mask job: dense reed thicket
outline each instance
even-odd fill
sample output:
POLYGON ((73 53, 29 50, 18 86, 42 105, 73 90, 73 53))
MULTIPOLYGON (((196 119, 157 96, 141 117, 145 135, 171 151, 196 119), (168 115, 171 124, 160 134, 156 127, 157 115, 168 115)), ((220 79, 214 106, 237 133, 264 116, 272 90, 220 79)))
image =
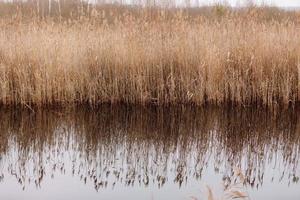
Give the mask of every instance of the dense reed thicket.
POLYGON ((280 10, 273 8, 264 8, 250 7, 236 10, 221 6, 201 8, 169 8, 102 5, 70 7, 65 13, 62 5, 57 12, 42 12, 33 6, 30 10, 30 2, 21 4, 0 4, 0 10, 12 11, 0 16, 0 102, 5 105, 17 104, 26 105, 63 105, 86 104, 95 105, 103 103, 156 104, 192 104, 201 105, 205 103, 219 104, 230 103, 241 105, 262 105, 272 107, 294 105, 300 100, 300 13, 280 10))

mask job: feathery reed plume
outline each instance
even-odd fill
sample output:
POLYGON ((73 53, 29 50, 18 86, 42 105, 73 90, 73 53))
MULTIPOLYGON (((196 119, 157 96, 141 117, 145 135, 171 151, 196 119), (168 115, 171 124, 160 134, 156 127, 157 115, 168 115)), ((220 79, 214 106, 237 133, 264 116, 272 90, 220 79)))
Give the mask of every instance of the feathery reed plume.
MULTIPOLYGON (((210 186, 206 186, 207 188, 207 200, 227 200, 240 199, 240 200, 244 199, 248 200, 250 199, 248 193, 246 192, 245 185, 245 181, 244 176, 241 171, 242 170, 236 169, 235 168, 235 173, 233 178, 235 179, 233 183, 226 183, 225 181, 223 182, 224 188, 223 192, 221 196, 217 198, 210 186)), ((194 200, 198 200, 198 198, 193 196, 191 198, 194 200)))

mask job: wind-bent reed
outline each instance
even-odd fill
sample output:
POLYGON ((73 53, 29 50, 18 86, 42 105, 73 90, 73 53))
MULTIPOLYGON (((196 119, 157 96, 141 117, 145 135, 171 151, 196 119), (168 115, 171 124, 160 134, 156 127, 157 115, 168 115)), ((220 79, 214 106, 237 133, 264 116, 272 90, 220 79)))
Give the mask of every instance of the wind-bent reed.
POLYGON ((230 102, 242 105, 263 105, 271 107, 282 105, 295 105, 300 99, 300 16, 298 12, 288 13, 279 10, 267 17, 262 18, 265 9, 253 8, 235 11, 225 8, 212 8, 211 12, 215 13, 208 16, 202 14, 201 9, 188 11, 177 9, 144 8, 139 10, 124 7, 117 9, 94 9, 79 17, 40 17, 33 14, 25 16, 21 13, 10 17, 4 16, 0 20, 0 102, 5 105, 17 104, 26 105, 61 105, 115 103, 142 104, 192 104, 201 105, 205 103, 222 104, 230 102))

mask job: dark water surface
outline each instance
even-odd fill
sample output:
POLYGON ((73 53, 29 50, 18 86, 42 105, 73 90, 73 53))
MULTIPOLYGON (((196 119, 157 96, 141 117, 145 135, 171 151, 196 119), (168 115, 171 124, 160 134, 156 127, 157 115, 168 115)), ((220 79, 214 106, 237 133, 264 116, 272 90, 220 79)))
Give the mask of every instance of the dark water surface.
POLYGON ((187 108, 133 108, 121 107, 102 107, 96 111, 75 109, 71 110, 55 110, 27 111, 0 109, 0 199, 10 200, 19 199, 31 200, 50 199, 60 200, 103 199, 167 199, 178 200, 191 199, 191 195, 200 199, 207 199, 207 184, 217 197, 223 197, 223 188, 240 182, 239 188, 254 200, 280 200, 284 199, 295 200, 300 200, 299 166, 300 150, 300 111, 284 111, 275 115, 262 110, 248 109, 232 109, 210 108, 203 109, 187 108))

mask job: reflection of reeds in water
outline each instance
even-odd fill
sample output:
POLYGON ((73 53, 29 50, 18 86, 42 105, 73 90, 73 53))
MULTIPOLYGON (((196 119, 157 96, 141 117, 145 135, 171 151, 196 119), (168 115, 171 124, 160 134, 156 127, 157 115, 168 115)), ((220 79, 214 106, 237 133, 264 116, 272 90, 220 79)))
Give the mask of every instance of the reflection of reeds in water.
POLYGON ((233 167, 240 168, 245 177, 245 182, 252 187, 259 187, 264 181, 265 166, 277 159, 273 167, 277 170, 281 170, 282 177, 273 177, 277 179, 285 178, 291 182, 298 180, 299 143, 300 141, 298 115, 287 111, 276 116, 257 110, 226 110, 215 108, 204 110, 192 108, 169 109, 120 107, 114 109, 107 107, 103 107, 96 112, 88 110, 63 110, 65 112, 40 110, 35 113, 30 113, 26 111, 1 111, 1 168, 3 177, 13 175, 24 186, 30 182, 39 186, 45 176, 55 177, 56 172, 71 173, 85 182, 93 183, 96 189, 117 184, 146 186, 154 184, 160 187, 167 182, 173 181, 180 186, 192 178, 200 179, 209 163, 213 162, 215 171, 222 173, 228 185, 233 183, 233 167), (284 166, 283 170, 278 168, 279 165, 284 166))

